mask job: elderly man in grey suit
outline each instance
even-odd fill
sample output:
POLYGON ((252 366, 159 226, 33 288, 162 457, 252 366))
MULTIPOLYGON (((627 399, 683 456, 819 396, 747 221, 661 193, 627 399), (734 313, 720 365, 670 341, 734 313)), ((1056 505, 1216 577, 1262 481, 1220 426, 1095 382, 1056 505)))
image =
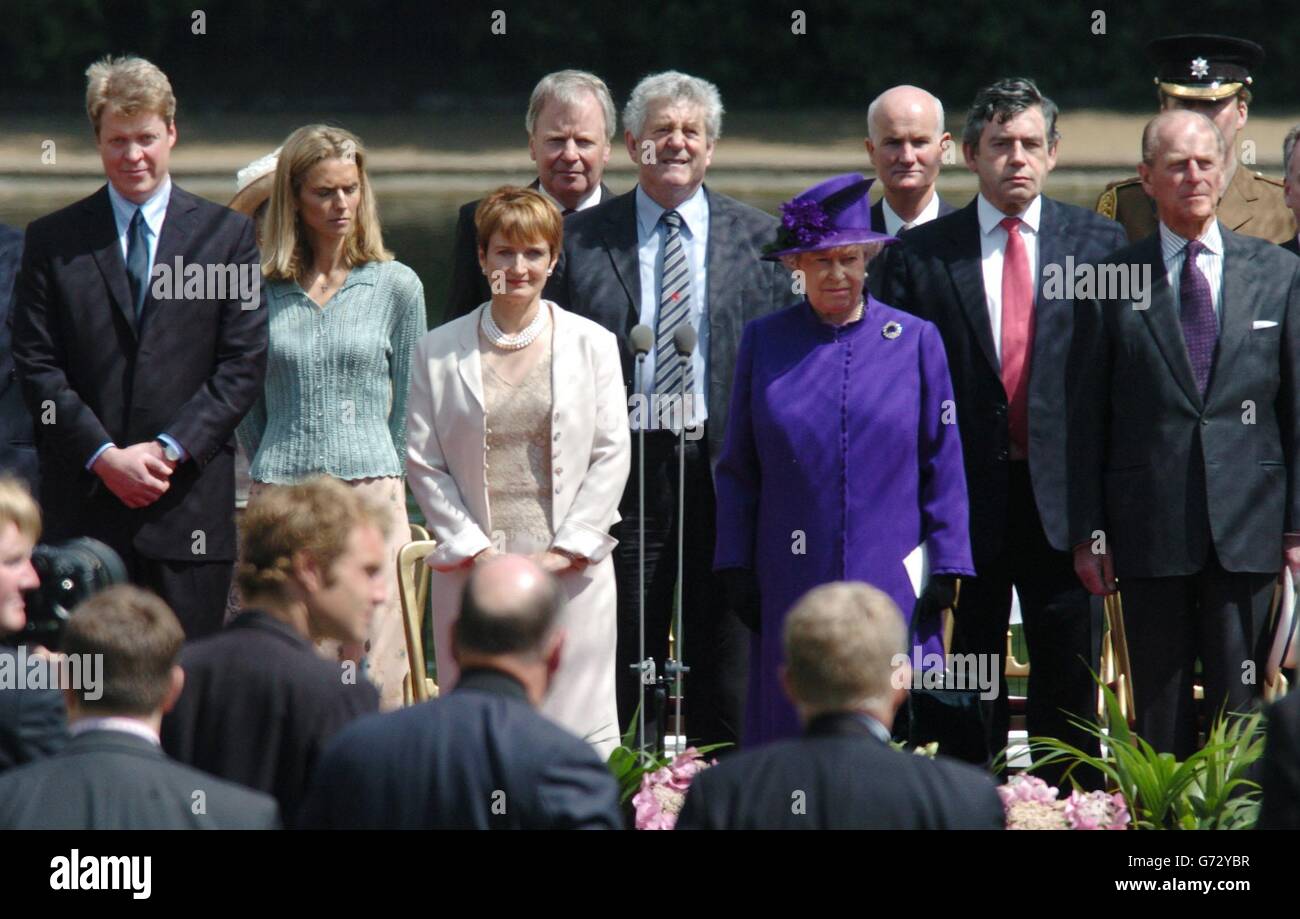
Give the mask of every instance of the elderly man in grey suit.
MULTIPOLYGON (((721 448, 740 333, 746 322, 795 300, 789 275, 777 263, 760 261, 763 245, 774 241, 777 219, 706 187, 704 181, 720 133, 723 108, 717 88, 707 81, 674 70, 645 77, 634 89, 624 111, 625 145, 639 172, 635 190, 567 219, 563 251, 546 296, 615 332, 621 344, 625 383, 633 401, 632 430, 645 425, 646 651, 663 668, 677 569, 676 543, 678 494, 677 427, 687 425, 683 610, 685 641, 680 657, 691 669, 685 683, 688 735, 705 743, 739 740, 749 641, 742 623, 720 600, 723 592, 711 569, 715 529, 715 504, 711 466, 721 448), (653 346, 645 359, 640 393, 635 388, 630 331, 640 323, 654 332, 653 346), (688 360, 674 351, 673 335, 688 324, 698 335, 698 347, 688 360), (688 397, 684 404, 661 398, 684 391, 688 397)), ((638 698, 638 500, 634 476, 624 494, 615 560, 619 592, 618 685, 620 719, 630 722, 638 698)), ((640 444, 634 436, 633 469, 638 468, 640 444)))
POLYGON ((172 707, 183 688, 184 674, 176 662, 185 636, 175 615, 157 595, 126 585, 108 588, 83 602, 70 616, 62 640, 62 652, 79 666, 65 668, 75 685, 64 685, 72 740, 61 752, 5 773, 0 779, 0 829, 278 829, 281 821, 275 799, 172 761, 160 750, 159 731, 163 713, 172 707))
POLYGON ((1207 713, 1244 709, 1259 701, 1270 638, 1267 627, 1273 586, 1283 563, 1300 572, 1300 405, 1297 398, 1300 367, 1300 261, 1271 243, 1232 232, 1215 218, 1228 148, 1216 124, 1198 112, 1173 110, 1151 119, 1143 135, 1142 185, 1157 205, 1158 232, 1107 257, 1097 277, 1125 275, 1138 279, 1137 292, 1110 292, 1079 304, 1068 378, 1075 381, 1070 437, 1070 523, 1076 570, 1085 586, 1096 595, 1121 589, 1131 663, 1138 733, 1158 751, 1185 758, 1197 748, 1197 723, 1193 697, 1194 664, 1200 660, 1207 713))

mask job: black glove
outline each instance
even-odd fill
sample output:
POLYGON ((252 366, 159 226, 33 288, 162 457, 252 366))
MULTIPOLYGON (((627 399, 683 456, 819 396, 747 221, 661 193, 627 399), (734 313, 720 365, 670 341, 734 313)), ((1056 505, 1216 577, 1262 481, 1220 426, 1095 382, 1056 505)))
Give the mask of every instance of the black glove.
POLYGON ((941 613, 952 607, 956 601, 958 577, 954 575, 938 574, 931 576, 916 603, 913 615, 913 630, 915 634, 932 634, 940 631, 941 613))
POLYGON ((753 570, 748 568, 729 568, 718 571, 724 588, 727 604, 741 622, 757 634, 761 629, 760 597, 757 579, 753 570))

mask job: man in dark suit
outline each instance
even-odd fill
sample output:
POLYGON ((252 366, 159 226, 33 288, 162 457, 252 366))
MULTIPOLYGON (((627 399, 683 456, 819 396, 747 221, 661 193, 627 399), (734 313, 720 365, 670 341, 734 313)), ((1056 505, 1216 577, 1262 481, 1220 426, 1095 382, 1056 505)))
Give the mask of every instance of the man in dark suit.
POLYGON ((956 210, 938 195, 936 185, 944 152, 952 142, 950 134, 944 130, 944 113, 941 101, 924 89, 903 84, 886 90, 869 104, 867 116, 869 136, 863 141, 884 192, 882 197, 871 209, 872 230, 893 236, 956 210))
MULTIPOLYGON (((1293 154, 1297 139, 1300 139, 1300 124, 1291 128, 1284 140, 1283 149, 1283 167, 1284 173, 1283 190, 1284 200, 1287 206, 1297 218, 1297 225, 1300 226, 1300 191, 1300 162, 1296 162, 1293 154)), ((1294 254, 1300 255, 1300 235, 1294 235, 1282 242, 1281 246, 1294 254)))
MULTIPOLYGON (((545 75, 533 89, 525 120, 530 157, 537 165, 538 176, 529 186, 543 192, 565 216, 597 206, 613 196, 601 179, 609 158, 616 125, 616 114, 612 97, 604 81, 592 73, 575 70, 565 70, 545 75)), ((474 216, 480 201, 475 199, 459 208, 452 260, 452 280, 444 315, 447 321, 465 315, 491 298, 491 286, 478 260, 478 243, 474 216)))
POLYGON ((333 663, 320 658, 314 643, 322 639, 363 643, 369 622, 387 598, 385 531, 389 518, 340 481, 321 477, 301 484, 270 490, 252 503, 242 519, 239 585, 245 610, 218 634, 187 645, 180 656, 186 688, 161 725, 163 749, 177 760, 242 785, 275 795, 287 825, 292 825, 311 772, 327 741, 350 720, 379 710, 378 692, 351 662, 333 663))
POLYGON ((1269 708, 1267 718, 1267 737, 1259 780, 1263 791, 1257 829, 1300 829, 1300 693, 1293 691, 1269 708))
MULTIPOLYGON (((909 232, 902 243, 888 248, 871 275, 872 292, 878 299, 934 322, 942 333, 954 386, 970 504, 970 535, 977 577, 962 583, 952 652, 1001 656, 1005 650, 1012 588, 1018 592, 1031 664, 1027 709, 1028 734, 1058 737, 1087 749, 1095 743, 1069 720, 1092 712, 1095 687, 1089 669, 1097 639, 1089 596, 1073 572, 1066 522, 1066 466, 1065 363, 1073 321, 1073 278, 1061 277, 1075 265, 1097 261, 1125 242, 1120 227, 1086 210, 1049 199, 1040 192, 1057 156, 1056 107, 1029 79, 998 81, 978 93, 967 120, 963 142, 966 164, 979 177, 979 195, 968 207, 909 232)), ((983 704, 988 758, 1006 746, 1009 718, 1005 680, 995 700, 983 704)))
POLYGON ((1193 693, 1194 666, 1200 659, 1206 712, 1246 710, 1260 698, 1269 641, 1267 623, 1274 582, 1284 563, 1300 571, 1300 418, 1296 385, 1300 367, 1300 262, 1272 243, 1235 234, 1215 219, 1215 203, 1228 150, 1215 124, 1199 112, 1163 112, 1145 127, 1140 170, 1145 191, 1157 201, 1158 233, 1111 255, 1101 267, 1141 278, 1138 294, 1112 291, 1080 305, 1071 360, 1070 525, 1077 571, 1094 594, 1122 588, 1138 733, 1156 749, 1184 759, 1197 748, 1197 724, 1193 693))
POLYGON ((123 558, 133 582, 156 590, 174 609, 190 639, 215 631, 221 625, 234 559, 233 484, 234 428, 261 391, 266 362, 267 326, 258 255, 250 219, 179 189, 168 176, 169 152, 176 139, 175 100, 165 74, 139 58, 107 58, 88 69, 88 109, 109 183, 92 196, 29 224, 16 294, 14 355, 27 404, 36 423, 45 519, 50 540, 89 535, 108 544, 123 558))
POLYGON ((39 480, 31 417, 23 400, 14 364, 12 347, 13 317, 12 307, 14 286, 21 261, 23 233, 12 227, 0 225, 0 472, 13 474, 25 481, 32 493, 36 494, 39 480))
MULTIPOLYGON (((711 465, 721 450, 739 339, 745 322, 796 300, 788 273, 777 262, 761 261, 763 246, 773 242, 778 224, 773 217, 708 189, 703 183, 721 128, 722 105, 716 87, 703 79, 672 71, 646 77, 635 87, 624 112, 625 144, 639 171, 635 190, 567 220, 562 256, 546 289, 547 297, 611 330, 619 337, 634 432, 644 425, 646 493, 646 654, 664 668, 677 567, 678 433, 684 418, 687 429, 686 460, 683 618, 688 734, 704 743, 739 741, 750 636, 733 612, 720 603, 723 587, 712 571, 716 519, 711 465), (629 333, 639 323, 654 331, 653 347, 645 360, 641 391, 636 390, 629 333), (673 333, 689 324, 699 338, 694 354, 685 361, 674 350, 673 333), (687 399, 672 401, 683 389, 687 399)), ((635 475, 628 482, 614 534, 619 541, 615 556, 619 604, 617 678, 620 720, 629 724, 638 701, 638 495, 635 475)), ((632 469, 638 468, 639 437, 634 433, 632 469)))
POLYGON ((529 559, 504 554, 480 563, 466 581, 460 615, 453 629, 453 651, 462 674, 450 695, 393 713, 364 718, 343 729, 326 750, 315 773, 299 822, 304 828, 371 829, 620 829, 617 783, 589 745, 535 711, 560 663, 564 635, 557 623, 563 598, 555 581, 529 559))
POLYGON ((866 584, 842 582, 816 587, 795 605, 784 625, 785 664, 780 677, 805 726, 805 736, 741 753, 695 775, 677 824, 678 829, 1002 829, 1004 824, 1003 809, 990 776, 972 766, 943 758, 932 760, 890 747, 890 725, 912 682, 905 628, 900 613, 886 594, 866 584))
POLYGON ((26 626, 25 592, 39 587, 39 578, 31 562, 32 550, 40 534, 40 514, 36 503, 16 479, 0 475, 0 559, 5 560, 0 566, 0 672, 7 672, 12 679, 0 682, 0 772, 57 752, 67 741, 66 715, 61 692, 47 680, 40 686, 28 684, 27 676, 32 667, 31 660, 42 652, 32 647, 17 648, 4 643, 26 626))
POLYGON ((0 829, 276 829, 281 825, 275 800, 169 760, 159 747, 158 732, 163 713, 174 704, 185 678, 175 662, 185 637, 174 615, 158 597, 128 585, 108 588, 82 603, 70 617, 63 636, 63 653, 83 665, 67 672, 80 674, 79 685, 64 687, 73 737, 63 752, 0 775, 0 829))

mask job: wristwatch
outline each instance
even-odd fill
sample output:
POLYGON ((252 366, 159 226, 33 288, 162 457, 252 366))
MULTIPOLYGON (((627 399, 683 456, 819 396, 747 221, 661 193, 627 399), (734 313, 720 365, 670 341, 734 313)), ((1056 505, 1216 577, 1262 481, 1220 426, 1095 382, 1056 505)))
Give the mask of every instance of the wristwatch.
POLYGON ((158 441, 162 446, 164 456, 167 461, 174 463, 178 463, 182 460, 182 455, 176 447, 158 438, 158 441))

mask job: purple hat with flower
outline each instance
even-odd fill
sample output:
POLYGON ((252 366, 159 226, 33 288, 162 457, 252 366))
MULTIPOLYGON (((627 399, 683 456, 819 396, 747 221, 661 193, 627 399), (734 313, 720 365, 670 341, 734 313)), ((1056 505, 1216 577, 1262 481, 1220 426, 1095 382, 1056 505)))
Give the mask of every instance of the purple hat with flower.
POLYGON ((874 180, 865 178, 861 173, 846 173, 821 182, 780 206, 782 217, 775 242, 765 247, 763 259, 775 260, 785 255, 860 244, 897 242, 896 237, 871 230, 871 207, 867 193, 874 180))

